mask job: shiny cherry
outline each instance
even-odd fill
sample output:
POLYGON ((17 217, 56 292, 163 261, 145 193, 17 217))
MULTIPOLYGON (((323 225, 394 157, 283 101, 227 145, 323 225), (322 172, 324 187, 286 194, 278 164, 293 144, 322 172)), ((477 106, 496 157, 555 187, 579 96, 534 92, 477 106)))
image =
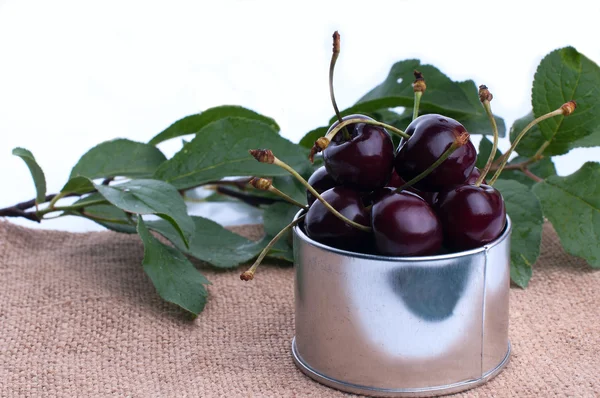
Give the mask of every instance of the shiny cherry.
POLYGON ((490 186, 483 184, 479 186, 471 185, 461 185, 439 194, 437 206, 437 212, 443 225, 445 241, 445 245, 454 250, 466 250, 479 247, 491 242, 500 236, 505 227, 506 219, 506 212, 503 199, 499 191, 490 186))
POLYGON ((374 204, 371 211, 371 224, 377 249, 381 254, 393 256, 419 256, 436 254, 441 248, 443 237, 442 226, 438 217, 428 203, 417 195, 407 191, 397 192, 389 188, 385 188, 389 193, 382 194, 374 204))
MULTIPOLYGON (((411 136, 399 146, 395 161, 395 169, 401 178, 408 181, 422 173, 436 161, 452 144, 457 138, 466 132, 465 127, 455 120, 438 114, 429 114, 418 117, 411 122, 405 132, 411 136)), ((438 167, 426 177, 414 185, 418 190, 434 192, 443 190, 462 183, 470 176, 476 161, 476 150, 470 140, 454 152, 438 167)))
MULTIPOLYGON (((382 127, 361 123, 357 123, 346 126, 350 137, 344 137, 343 130, 337 133, 323 152, 324 163, 328 173, 338 183, 359 191, 371 191, 384 187, 389 180, 394 163, 394 147, 389 133, 382 127)), ((350 115, 343 118, 344 120, 355 118, 371 119, 362 115, 350 115)), ((335 121, 329 130, 335 128, 339 123, 335 121)))
MULTIPOLYGON (((325 167, 322 166, 315 170, 308 180, 308 183, 320 194, 327 190, 339 185, 339 184, 335 182, 327 172, 325 167)), ((309 206, 317 199, 307 190, 306 192, 307 198, 307 202, 309 206)))
MULTIPOLYGON (((354 251, 362 251, 371 245, 372 238, 370 234, 349 225, 337 217, 326 208, 318 199, 310 207, 306 215, 304 223, 306 232, 309 237, 317 241, 337 248, 346 249, 354 251)), ((340 186, 329 189, 322 193, 322 197, 333 207, 350 220, 366 226, 370 226, 370 217, 369 213, 365 208, 359 193, 346 187, 340 186)))

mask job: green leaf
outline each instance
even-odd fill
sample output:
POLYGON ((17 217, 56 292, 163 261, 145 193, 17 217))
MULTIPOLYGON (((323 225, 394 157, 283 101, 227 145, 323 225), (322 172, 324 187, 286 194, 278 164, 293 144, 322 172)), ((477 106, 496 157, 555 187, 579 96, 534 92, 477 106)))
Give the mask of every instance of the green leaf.
POLYGON ((438 112, 452 111, 462 114, 474 113, 475 109, 459 84, 454 82, 432 65, 422 65, 418 59, 399 61, 393 65, 387 77, 383 82, 361 98, 356 105, 360 107, 361 111, 369 110, 373 111, 384 108, 392 108, 400 106, 413 107, 414 95, 412 85, 414 78, 413 72, 416 69, 423 73, 427 83, 427 91, 421 100, 420 107, 423 111, 438 112))
MULTIPOLYGON (((519 154, 523 156, 529 157, 533 156, 545 141, 545 140, 539 128, 539 125, 535 125, 526 133, 520 141, 515 150, 519 154)), ((535 119, 532 111, 526 115, 514 121, 509 134, 511 143, 514 143, 517 137, 526 126, 535 119)))
POLYGON ((46 182, 43 170, 41 168, 38 164, 33 155, 29 150, 22 148, 13 148, 12 154, 21 158, 26 164, 31 174, 36 190, 36 203, 42 203, 45 201, 46 189, 46 182))
POLYGON ((576 148, 583 148, 600 146, 600 129, 599 129, 587 136, 577 140, 569 145, 571 149, 576 148))
POLYGON ((573 100, 577 101, 577 108, 573 114, 567 117, 559 116, 544 121, 539 124, 539 128, 544 141, 549 142, 549 146, 544 151, 544 155, 558 155, 567 153, 577 141, 593 133, 597 133, 600 128, 600 67, 572 47, 567 47, 550 52, 541 62, 537 69, 534 79, 532 93, 533 114, 538 117, 555 110, 568 101, 573 100))
POLYGON ((326 134, 328 130, 328 127, 319 127, 315 129, 314 129, 309 132, 300 140, 299 145, 305 148, 310 149, 312 148, 316 140, 326 134))
POLYGON ((185 189, 230 176, 282 176, 289 175, 286 171, 274 165, 259 163, 248 153, 249 149, 270 148, 276 156, 301 173, 310 167, 307 159, 309 151, 279 136, 271 126, 259 121, 235 117, 231 117, 216 121, 204 127, 196 137, 171 159, 161 165, 155 174, 155 178, 163 180, 173 185, 179 189, 185 189))
POLYGON ((280 129, 276 122, 271 118, 259 114, 242 106, 225 105, 208 109, 201 113, 188 116, 177 121, 150 140, 149 144, 154 145, 172 138, 190 134, 196 134, 209 124, 218 120, 230 117, 239 117, 248 119, 257 120, 266 124, 276 131, 279 131, 280 129))
POLYGON ((72 178, 64 185, 60 192, 65 194, 70 193, 81 194, 88 193, 95 190, 93 182, 89 179, 81 176, 76 177, 72 178))
MULTIPOLYGON (((427 83, 427 90, 420 102, 419 114, 439 113, 457 120, 466 127, 471 134, 491 134, 491 127, 485 112, 479 100, 477 87, 473 81, 454 82, 436 68, 430 65, 421 65, 419 60, 404 60, 393 65, 389 74, 385 81, 365 95, 353 106, 341 112, 343 116, 354 113, 365 113, 376 112, 381 109, 393 108, 400 106, 406 107, 411 116, 414 103, 414 94, 412 86, 414 79, 413 71, 417 69, 423 73, 427 83)), ((503 119, 496 117, 500 137, 504 136, 506 128, 503 119)))
MULTIPOLYGON (((484 168, 489 158, 493 145, 493 144, 487 137, 483 136, 481 141, 480 141, 478 154, 476 163, 476 167, 483 171, 484 168)), ((498 159, 502 155, 501 151, 497 148, 494 156, 494 160, 498 159)))
POLYGON ((600 269, 600 163, 587 162, 575 173, 567 177, 553 176, 535 185, 532 189, 541 201, 544 214, 553 225, 565 250, 570 254, 584 258, 593 267, 600 269))
POLYGON ((542 211, 539 201, 527 186, 511 180, 498 180, 494 187, 501 192, 504 199, 507 213, 511 219, 513 224, 513 229, 511 239, 511 279, 518 285, 526 288, 532 275, 532 266, 536 261, 539 255, 541 242, 543 221, 542 211))
POLYGON ((70 212, 70 214, 86 218, 104 227, 117 232, 132 234, 136 232, 136 227, 134 223, 124 211, 111 204, 97 204, 98 201, 104 199, 104 197, 98 193, 93 193, 74 202, 73 205, 85 205, 90 202, 90 207, 85 207, 79 212, 70 212), (110 220, 115 220, 115 222, 108 221, 110 220))
POLYGON ((158 293, 165 301, 175 304, 194 315, 198 315, 204 308, 207 301, 208 293, 205 286, 210 283, 178 249, 165 245, 152 236, 141 217, 138 217, 137 231, 144 245, 143 269, 152 281, 158 293))
POLYGON ((100 178, 105 178, 118 176, 137 177, 148 177, 152 175, 160 164, 166 160, 164 154, 154 146, 125 139, 117 139, 104 142, 94 147, 82 156, 71 172, 70 179, 80 175, 91 179, 100 178))
POLYGON ((161 181, 155 180, 139 179, 112 186, 93 184, 99 193, 111 203, 126 212, 138 214, 154 214, 166 220, 173 225, 182 238, 186 246, 194 232, 194 222, 187 213, 187 208, 182 198, 177 190, 170 185, 161 181))
POLYGON ((167 238, 178 248, 184 252, 200 260, 211 264, 220 268, 232 268, 248 261, 258 255, 265 246, 264 240, 258 241, 251 241, 224 228, 220 225, 208 219, 196 216, 191 216, 195 226, 195 232, 190 241, 189 249, 186 249, 179 235, 172 225, 163 220, 150 221, 146 221, 148 228, 156 231, 167 238))

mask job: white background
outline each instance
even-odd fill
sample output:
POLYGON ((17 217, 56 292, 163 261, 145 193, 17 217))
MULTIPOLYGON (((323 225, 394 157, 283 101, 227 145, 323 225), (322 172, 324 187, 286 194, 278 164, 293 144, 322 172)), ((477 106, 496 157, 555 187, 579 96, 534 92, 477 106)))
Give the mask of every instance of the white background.
MULTIPOLYGON (((119 137, 146 141, 179 118, 219 104, 238 104, 275 118, 282 129, 282 135, 296 142, 308 131, 326 123, 332 114, 327 83, 332 31, 339 30, 342 36, 342 51, 336 72, 336 93, 340 108, 346 108, 383 80, 394 62, 413 57, 434 65, 455 80, 474 79, 477 84, 487 84, 494 95, 493 111, 504 117, 507 125, 530 110, 530 88, 536 66, 544 55, 560 46, 571 45, 596 62, 600 62, 599 1, 526 2, 414 2, 408 1, 280 2, 118 1, 0 0, 0 208, 34 197, 34 188, 27 169, 20 159, 11 155, 12 147, 21 146, 31 150, 45 171, 49 193, 59 191, 79 157, 98 142, 119 137)), ((560 174, 570 174, 587 160, 600 160, 600 149, 579 149, 555 160, 560 174)), ((10 220, 27 226, 78 231, 100 229, 94 223, 71 217, 42 223, 41 227, 26 220, 10 220)), ((245 217, 217 206, 196 205, 193 211, 225 223, 254 221, 256 213, 245 217)), ((169 157, 181 146, 178 139, 159 146, 169 157)))

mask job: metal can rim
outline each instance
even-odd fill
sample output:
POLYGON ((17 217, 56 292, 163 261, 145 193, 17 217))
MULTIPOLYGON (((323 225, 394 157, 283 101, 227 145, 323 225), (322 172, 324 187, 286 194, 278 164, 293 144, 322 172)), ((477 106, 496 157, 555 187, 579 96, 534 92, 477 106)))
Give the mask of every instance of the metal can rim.
MULTIPOLYGON (((511 235, 512 225, 511 218, 507 215, 505 228, 501 235, 495 240, 481 247, 460 252, 428 256, 408 257, 388 256, 353 252, 332 247, 316 241, 307 236, 298 223, 293 229, 295 234, 301 239, 307 243, 326 251, 353 258, 391 262, 416 262, 455 259, 470 256, 487 251, 491 248, 501 243, 511 235)), ((294 220, 300 217, 306 210, 301 210, 295 215, 294 220)))

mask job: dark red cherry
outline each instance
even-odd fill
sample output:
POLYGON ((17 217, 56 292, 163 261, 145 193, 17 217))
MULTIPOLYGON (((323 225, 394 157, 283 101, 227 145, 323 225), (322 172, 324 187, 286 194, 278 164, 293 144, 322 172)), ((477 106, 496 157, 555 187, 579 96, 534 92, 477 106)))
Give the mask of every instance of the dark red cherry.
POLYGON ((372 207, 371 218, 375 244, 381 254, 395 256, 419 256, 436 254, 441 248, 443 238, 442 227, 440 221, 430 205, 418 195, 405 191, 398 193, 389 188, 384 188, 390 192, 380 197, 372 207))
MULTIPOLYGON (((452 144, 458 137, 466 133, 466 129, 456 120, 437 114, 428 114, 419 117, 411 122, 405 132, 412 136, 399 146, 395 161, 395 169, 401 178, 407 181, 422 173, 436 161, 452 144)), ((476 150, 470 140, 454 152, 438 167, 429 175, 414 185, 419 190, 432 192, 445 190, 455 185, 462 184, 470 175, 476 162, 476 150)))
MULTIPOLYGON (((325 167, 322 166, 315 170, 308 180, 308 183, 320 194, 329 189, 339 185, 339 184, 335 182, 327 172, 325 167)), ((306 192, 307 196, 307 202, 309 206, 317 199, 307 190, 306 192)))
MULTIPOLYGON (((337 133, 323 153, 324 162, 328 173, 338 183, 359 191, 371 191, 384 187, 389 180, 394 163, 394 147, 389 133, 382 127, 359 123, 346 126, 350 135, 349 139, 344 138, 343 130, 337 133)), ((351 115, 343 118, 343 120, 354 118, 371 119, 362 115, 351 115)), ((340 123, 336 122, 330 127, 330 131, 340 123)))
MULTIPOLYGON (((348 224, 341 220, 328 210, 321 202, 317 200, 310 206, 304 222, 307 235, 311 238, 322 243, 335 247, 355 251, 362 251, 370 245, 372 240, 371 235, 348 224)), ((339 186, 330 189, 322 193, 322 197, 337 210, 343 215, 352 221, 366 226, 370 226, 370 217, 369 213, 365 208, 359 193, 343 186, 339 186)))
POLYGON ((437 212, 443 226, 446 246, 455 250, 465 250, 480 247, 497 239, 504 229, 506 221, 506 212, 503 199, 499 191, 490 186, 483 184, 479 186, 471 185, 460 185, 438 195, 437 212))

